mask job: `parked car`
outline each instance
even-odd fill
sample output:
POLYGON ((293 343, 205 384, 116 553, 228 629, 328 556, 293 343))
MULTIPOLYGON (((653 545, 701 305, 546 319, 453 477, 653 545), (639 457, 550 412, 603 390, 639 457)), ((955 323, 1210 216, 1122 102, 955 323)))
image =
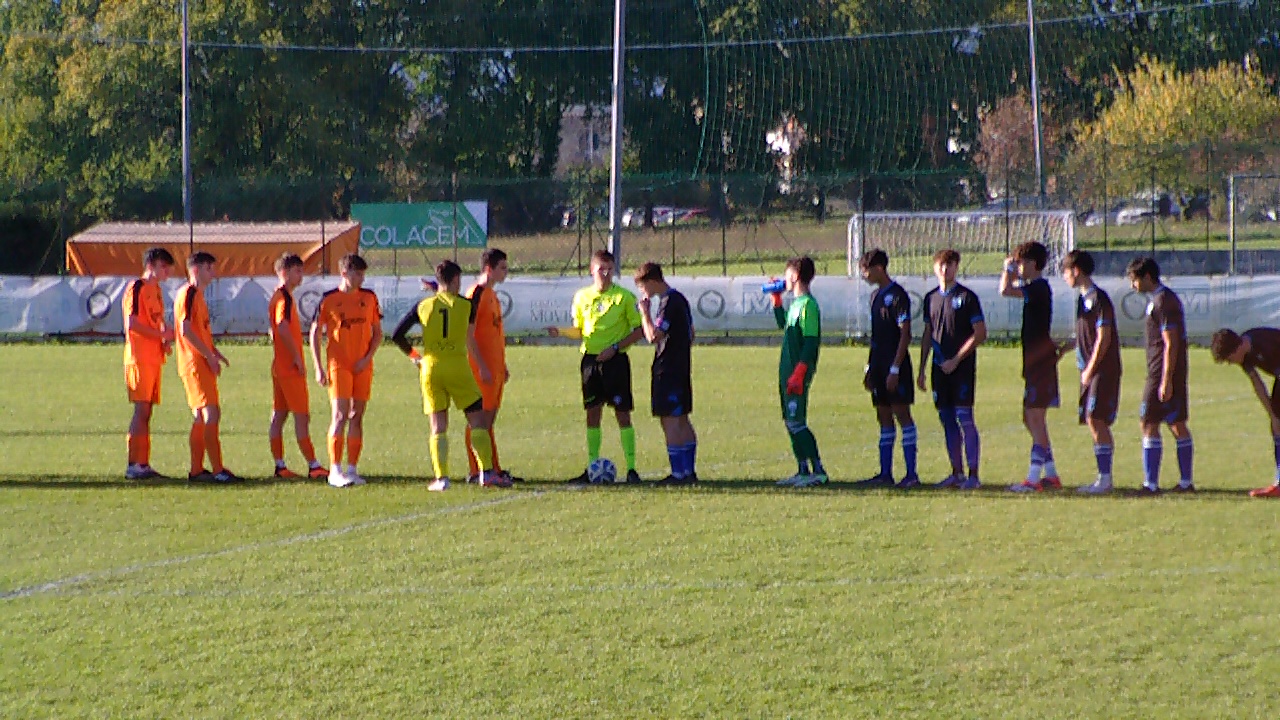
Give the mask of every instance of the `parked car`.
MULTIPOLYGON (((669 206, 654 206, 652 218, 653 226, 671 225, 688 221, 696 216, 705 216, 708 211, 704 208, 681 208, 669 206)), ((630 228, 639 228, 645 226, 645 208, 626 208, 622 216, 622 226, 630 228)))

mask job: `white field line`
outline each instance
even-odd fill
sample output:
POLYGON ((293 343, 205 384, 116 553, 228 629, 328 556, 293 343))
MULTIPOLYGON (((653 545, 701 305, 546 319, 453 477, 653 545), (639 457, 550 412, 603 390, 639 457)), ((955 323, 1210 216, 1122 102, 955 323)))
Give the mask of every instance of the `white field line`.
POLYGON ((422 519, 486 508, 545 496, 546 490, 515 493, 484 501, 425 510, 397 516, 380 518, 324 530, 273 540, 260 541, 209 552, 199 553, 74 575, 39 584, 22 587, 0 593, 0 601, 19 599, 47 593, 55 593, 71 587, 95 581, 129 575, 148 570, 170 567, 247 552, 283 547, 337 537, 355 532, 387 526, 408 523, 422 519))
POLYGON ((1051 584, 1089 582, 1110 582, 1123 579, 1190 578, 1244 574, 1276 574, 1280 567, 1205 566, 1186 568, 1125 570, 1112 572, 983 574, 970 573, 934 576, 843 577, 818 580, 756 581, 749 580, 659 581, 645 583, 536 585, 407 586, 374 588, 366 590, 247 588, 221 591, 175 589, 138 591, 118 590, 102 593, 87 592, 74 594, 81 596, 112 597, 257 598, 310 598, 325 597, 370 599, 415 596, 474 596, 495 595, 525 597, 531 594, 550 595, 639 595, 653 593, 747 591, 756 593, 805 589, 832 589, 870 587, 970 585, 1051 584))

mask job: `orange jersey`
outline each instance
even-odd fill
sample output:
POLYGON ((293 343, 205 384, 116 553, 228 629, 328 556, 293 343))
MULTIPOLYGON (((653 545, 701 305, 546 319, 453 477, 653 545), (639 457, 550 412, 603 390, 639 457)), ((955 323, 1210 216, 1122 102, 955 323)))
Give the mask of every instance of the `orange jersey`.
POLYGON ((325 328, 328 342, 328 359, 331 364, 349 368, 368 353, 375 327, 380 324, 382 318, 376 294, 371 290, 363 288, 355 292, 346 292, 335 289, 324 294, 316 312, 316 322, 325 328))
MULTIPOLYGON (((126 288, 122 303, 123 316, 127 327, 130 317, 138 324, 160 332, 164 326, 164 306, 159 281, 139 278, 132 281, 126 288)), ((164 363, 163 341, 158 337, 149 337, 135 330, 125 332, 124 364, 129 365, 159 365, 164 363)))
POLYGON ((479 285, 474 285, 467 291, 466 296, 475 307, 474 333, 480 353, 496 377, 505 367, 505 336, 503 324, 503 312, 501 304, 493 290, 479 285))
POLYGON ((209 312, 202 290, 188 283, 180 287, 175 304, 175 324, 178 330, 176 346, 180 373, 186 372, 190 373, 202 369, 206 369, 210 366, 202 353, 193 346, 189 337, 182 332, 184 321, 190 322, 194 336, 203 342, 206 349, 210 350, 214 348, 209 312))
POLYGON ((304 374, 294 366, 294 355, 283 342, 276 328, 282 323, 286 325, 287 333, 300 357, 304 348, 302 338, 301 324, 296 304, 290 291, 282 285, 274 293, 269 303, 270 321, 270 331, 274 348, 274 358, 272 366, 272 374, 278 376, 294 376, 304 374))

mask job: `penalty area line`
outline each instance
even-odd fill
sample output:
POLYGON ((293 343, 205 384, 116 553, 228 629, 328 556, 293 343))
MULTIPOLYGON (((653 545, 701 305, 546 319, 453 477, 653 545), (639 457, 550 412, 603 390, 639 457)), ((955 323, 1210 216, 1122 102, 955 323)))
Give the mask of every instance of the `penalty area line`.
POLYGON ((100 580, 117 578, 149 570, 165 568, 247 552, 286 547, 303 543, 328 539, 356 532, 388 526, 409 523, 422 519, 482 509, 545 496, 546 490, 512 494, 504 497, 477 502, 419 511, 402 515, 359 522, 344 526, 273 540, 261 541, 208 552, 204 552, 79 574, 37 584, 17 588, 0 593, 0 601, 20 599, 42 594, 58 592, 64 589, 100 580))

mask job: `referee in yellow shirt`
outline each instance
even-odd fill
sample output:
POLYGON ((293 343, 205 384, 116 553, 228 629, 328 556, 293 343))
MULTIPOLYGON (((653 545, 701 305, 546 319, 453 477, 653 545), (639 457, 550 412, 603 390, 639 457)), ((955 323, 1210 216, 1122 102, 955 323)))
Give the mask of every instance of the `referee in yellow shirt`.
MULTIPOLYGON (((584 407, 586 412, 588 464, 599 457, 602 439, 600 426, 605 403, 613 407, 620 430, 621 443, 627 468, 626 483, 639 483, 641 479, 636 470, 636 442, 630 414, 634 407, 630 364, 626 350, 644 336, 635 294, 613 283, 615 260, 611 253, 601 250, 593 253, 590 269, 593 284, 575 293, 572 309, 573 328, 547 327, 551 337, 563 336, 582 340, 581 383, 584 407)), ((588 482, 586 471, 569 482, 588 482)))

